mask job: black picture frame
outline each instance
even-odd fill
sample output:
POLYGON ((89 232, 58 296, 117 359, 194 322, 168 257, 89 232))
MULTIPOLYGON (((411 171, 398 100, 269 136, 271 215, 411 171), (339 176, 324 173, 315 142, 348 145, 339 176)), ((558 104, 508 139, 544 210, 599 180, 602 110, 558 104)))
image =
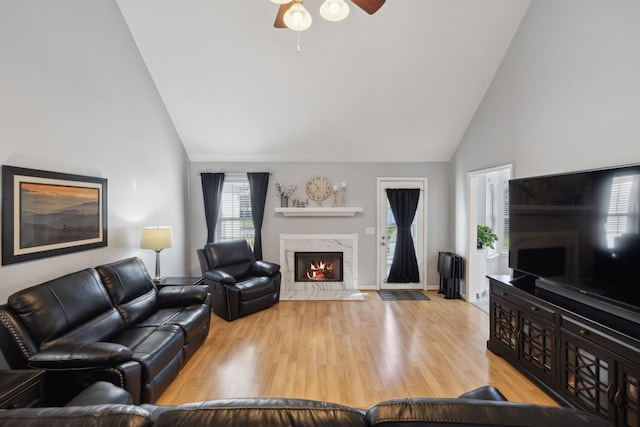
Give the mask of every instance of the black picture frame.
POLYGON ((77 252, 107 246, 107 179, 2 165, 2 265, 11 264, 77 252))

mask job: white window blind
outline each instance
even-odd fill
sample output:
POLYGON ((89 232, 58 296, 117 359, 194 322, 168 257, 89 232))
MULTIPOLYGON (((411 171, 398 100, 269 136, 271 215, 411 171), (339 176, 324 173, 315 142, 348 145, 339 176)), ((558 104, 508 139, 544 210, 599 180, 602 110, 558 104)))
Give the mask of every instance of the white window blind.
POLYGON ((495 233, 497 230, 497 212, 498 208, 497 203, 497 186, 495 180, 490 176, 487 181, 487 194, 486 219, 486 223, 495 233))
POLYGON ((494 250, 489 249, 489 253, 502 252, 507 252, 509 248, 509 243, 508 239, 509 233, 509 191, 508 182, 510 174, 508 169, 500 171, 488 173, 486 179, 486 194, 485 223, 498 237, 494 250))
POLYGON ((637 232, 640 213, 638 203, 638 196, 640 176, 636 175, 629 175, 625 176, 617 176, 612 179, 611 190, 609 205, 605 227, 607 243, 608 248, 612 249, 615 248, 615 238, 620 236, 626 233, 637 232))
POLYGON ((509 193, 508 176, 502 180, 502 186, 503 200, 502 204, 503 216, 503 232, 501 241, 502 243, 502 248, 505 252, 509 250, 509 193))
POLYGON ((241 239, 246 239, 253 247, 255 232, 252 217, 251 203, 248 178, 245 174, 227 174, 224 181, 218 223, 216 229, 216 241, 225 241, 241 239))

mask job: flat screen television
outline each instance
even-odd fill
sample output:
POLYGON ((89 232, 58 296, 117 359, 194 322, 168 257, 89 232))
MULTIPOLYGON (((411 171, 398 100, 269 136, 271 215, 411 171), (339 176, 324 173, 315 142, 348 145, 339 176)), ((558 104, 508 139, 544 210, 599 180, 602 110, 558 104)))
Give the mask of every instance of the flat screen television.
POLYGON ((564 298, 565 303, 572 300, 601 301, 597 309, 640 319, 640 164, 612 168, 516 179, 509 182, 509 266, 516 271, 538 279, 536 293, 552 298, 564 298))

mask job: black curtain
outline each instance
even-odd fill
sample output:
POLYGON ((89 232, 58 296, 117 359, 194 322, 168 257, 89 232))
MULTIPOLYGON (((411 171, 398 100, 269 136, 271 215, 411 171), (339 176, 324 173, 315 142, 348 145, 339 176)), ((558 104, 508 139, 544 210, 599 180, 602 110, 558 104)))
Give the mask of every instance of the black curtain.
POLYGON ((221 200, 224 179, 225 173, 201 173, 201 177, 203 192, 205 212, 205 218, 207 226, 207 243, 214 243, 215 235, 221 200))
POLYGON ((251 201, 252 216, 255 232, 254 249, 254 255, 257 260, 262 260, 262 251, 261 232, 265 207, 269 177, 269 173, 263 172, 247 173, 247 174, 249 184, 251 201))
POLYGON ((392 263, 387 281, 389 283, 402 283, 419 282, 419 274, 417 260, 410 228, 416 212, 420 195, 420 189, 387 189, 386 191, 388 200, 397 225, 397 238, 395 250, 392 263))

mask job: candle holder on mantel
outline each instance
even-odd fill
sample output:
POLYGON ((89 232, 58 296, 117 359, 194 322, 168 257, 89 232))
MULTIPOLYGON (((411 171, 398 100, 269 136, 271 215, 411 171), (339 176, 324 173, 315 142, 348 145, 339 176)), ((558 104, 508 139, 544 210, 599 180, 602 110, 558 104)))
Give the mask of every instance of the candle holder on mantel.
POLYGON ((343 207, 347 206, 346 205, 346 183, 342 181, 340 190, 341 194, 341 200, 340 205, 343 207))

